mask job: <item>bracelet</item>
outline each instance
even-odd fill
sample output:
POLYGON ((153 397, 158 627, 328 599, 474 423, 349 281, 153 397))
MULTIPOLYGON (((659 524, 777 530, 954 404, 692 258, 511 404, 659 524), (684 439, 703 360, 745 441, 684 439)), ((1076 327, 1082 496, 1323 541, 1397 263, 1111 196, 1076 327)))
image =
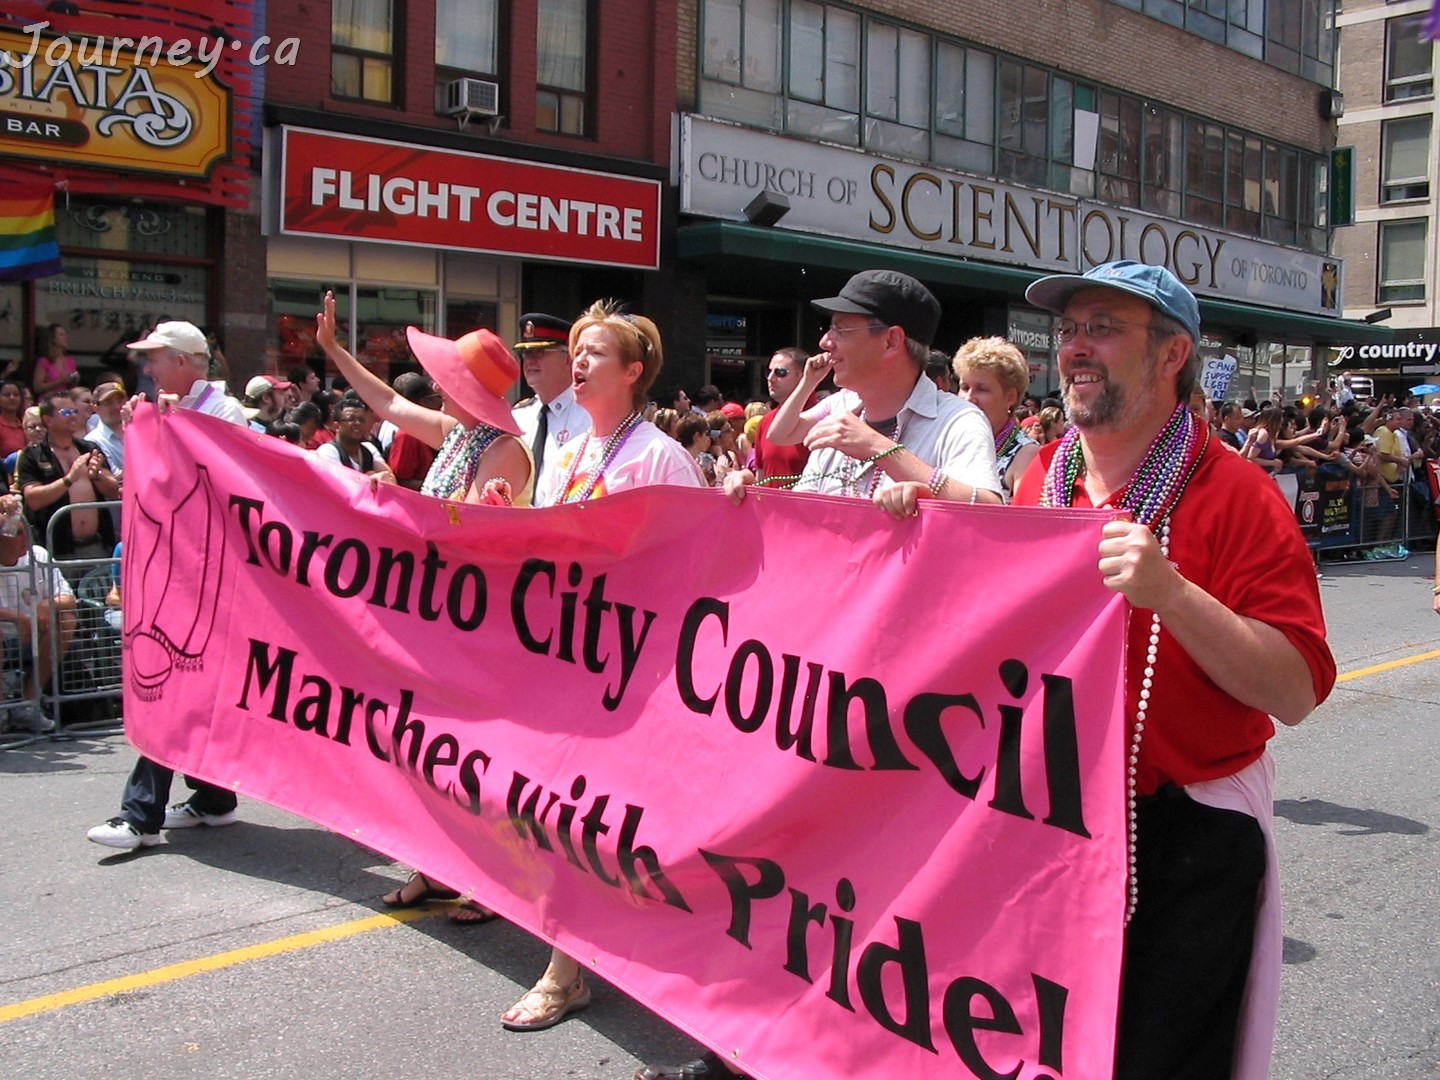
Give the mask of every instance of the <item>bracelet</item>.
POLYGON ((73 485, 73 481, 67 472, 62 478, 62 481, 65 488, 70 489, 73 485))
POLYGON ((939 498, 941 491, 947 482, 948 478, 940 467, 937 466, 933 469, 927 485, 932 497, 939 498))
POLYGON ((976 504, 978 495, 978 488, 972 485, 969 501, 969 504, 973 505, 976 504))
POLYGON ((1440 595, 1440 584, 1436 584, 1432 589, 1432 593, 1435 595, 1440 595))

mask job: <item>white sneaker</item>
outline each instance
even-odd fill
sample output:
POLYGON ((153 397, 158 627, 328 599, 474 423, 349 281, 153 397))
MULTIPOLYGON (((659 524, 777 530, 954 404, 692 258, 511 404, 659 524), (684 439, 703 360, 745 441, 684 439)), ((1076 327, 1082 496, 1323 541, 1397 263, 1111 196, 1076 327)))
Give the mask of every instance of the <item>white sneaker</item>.
POLYGON ((188 801, 175 804, 167 809, 162 827, 166 829, 177 829, 201 826, 221 827, 235 824, 238 820, 237 812, 233 811, 222 814, 206 814, 196 810, 188 801))
POLYGON ((100 845, 125 850, 131 850, 144 846, 152 846, 161 843, 161 837, 157 834, 141 834, 132 824, 120 817, 115 817, 103 824, 90 829, 87 834, 87 839, 100 845))

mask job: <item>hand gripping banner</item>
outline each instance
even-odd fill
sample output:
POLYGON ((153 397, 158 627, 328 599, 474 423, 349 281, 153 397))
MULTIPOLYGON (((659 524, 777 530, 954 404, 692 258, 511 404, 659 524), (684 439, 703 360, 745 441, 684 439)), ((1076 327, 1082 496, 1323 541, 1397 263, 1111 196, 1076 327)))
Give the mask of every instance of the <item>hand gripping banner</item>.
POLYGON ((157 761, 297 813, 436 877, 554 943, 757 1078, 892 1080, 897 1076, 1098 1078, 1111 1072, 1125 886, 1123 667, 1125 604, 1101 586, 1095 560, 1103 513, 926 504, 917 518, 897 523, 862 500, 758 491, 737 508, 713 491, 655 487, 545 511, 453 505, 333 468, 288 444, 201 416, 142 408, 128 432, 123 569, 129 737, 157 761))

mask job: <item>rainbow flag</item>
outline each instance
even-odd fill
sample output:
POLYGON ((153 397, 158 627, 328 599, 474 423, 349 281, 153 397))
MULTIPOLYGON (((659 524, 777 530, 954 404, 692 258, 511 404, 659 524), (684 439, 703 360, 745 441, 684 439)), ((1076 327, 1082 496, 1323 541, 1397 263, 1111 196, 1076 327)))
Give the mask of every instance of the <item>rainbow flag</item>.
POLYGON ((1440 0, 1432 0, 1432 6, 1422 26, 1419 37, 1423 41, 1440 41, 1440 0))
POLYGON ((60 273, 62 269, 56 234, 53 190, 47 185, 40 186, 4 184, 0 186, 0 281, 31 280, 60 273))

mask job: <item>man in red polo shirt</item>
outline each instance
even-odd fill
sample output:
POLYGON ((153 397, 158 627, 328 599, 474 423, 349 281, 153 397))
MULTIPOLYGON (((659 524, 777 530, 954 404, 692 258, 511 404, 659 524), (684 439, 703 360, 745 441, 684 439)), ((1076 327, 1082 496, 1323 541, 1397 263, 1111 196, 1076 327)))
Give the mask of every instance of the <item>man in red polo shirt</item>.
POLYGON ((1100 265, 1085 274, 1048 276, 1030 285, 1026 299, 1057 314, 1058 363, 1072 432, 1044 448, 1018 485, 1015 505, 1111 507, 1128 515, 1105 526, 1097 566, 1106 585, 1131 601, 1127 680, 1133 852, 1118 1026, 1116 1077, 1137 1080, 1171 1077, 1265 1077, 1273 1038, 1281 955, 1277 877, 1271 831, 1273 764, 1266 748, 1274 722, 1297 724, 1327 696, 1335 679, 1312 562, 1289 508, 1270 479, 1221 445, 1186 407, 1198 373, 1199 308, 1193 294, 1166 269, 1127 261, 1100 265))

